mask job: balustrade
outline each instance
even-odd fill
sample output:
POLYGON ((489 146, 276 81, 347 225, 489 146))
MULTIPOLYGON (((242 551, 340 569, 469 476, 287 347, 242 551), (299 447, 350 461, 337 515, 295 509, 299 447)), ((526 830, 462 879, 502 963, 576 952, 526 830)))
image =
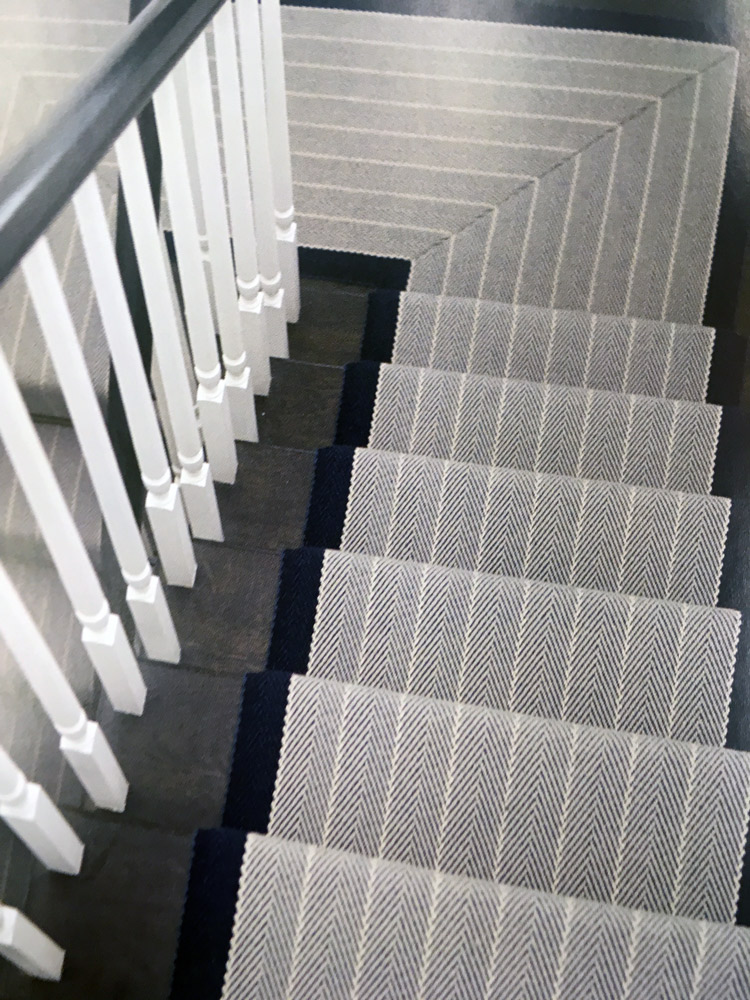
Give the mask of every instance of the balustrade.
MULTIPOLYGON (((178 664, 181 647, 168 602, 168 586, 193 587, 199 567, 193 539, 224 540, 214 482, 233 483, 237 473, 237 441, 258 441, 254 396, 270 392, 270 356, 288 357, 287 321, 297 321, 299 286, 279 2, 247 0, 152 0, 106 57, 0 174, 0 282, 20 268, 125 586, 126 621, 111 609, 120 601, 83 540, 7 358, 0 351, 0 437, 78 623, 81 641, 105 694, 115 710, 137 716, 143 712, 147 693, 138 656, 178 664), (103 332, 106 357, 116 378, 126 427, 137 463, 135 482, 124 480, 122 459, 94 386, 81 339, 46 233, 66 204, 72 203, 103 332), (140 329, 100 191, 95 168, 113 144, 137 273, 149 329, 140 329), (153 101, 162 178, 175 256, 173 272, 137 119, 148 101, 153 101), (217 76, 214 93, 205 30, 213 29, 217 76), (146 524, 131 496, 142 486, 146 524), (153 360, 143 350, 150 336, 153 360)), ((102 729, 87 714, 35 620, 35 606, 24 603, 7 568, 0 564, 0 639, 58 735, 60 750, 95 806, 117 812, 125 809, 129 784, 102 729)), ((85 846, 37 776, 17 766, 12 739, 0 749, 0 817, 47 869, 72 875, 80 871, 85 846)), ((59 979, 64 952, 19 910, 0 904, 0 953, 32 976, 59 979)))

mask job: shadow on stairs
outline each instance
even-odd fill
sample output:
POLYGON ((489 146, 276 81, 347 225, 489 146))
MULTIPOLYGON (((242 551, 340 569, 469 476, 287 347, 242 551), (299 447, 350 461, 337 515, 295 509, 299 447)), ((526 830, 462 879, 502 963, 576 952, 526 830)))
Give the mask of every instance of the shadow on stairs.
POLYGON ((300 323, 290 329, 290 360, 273 360, 273 393, 257 400, 261 444, 238 444, 239 470, 235 485, 217 487, 226 543, 195 542, 199 571, 193 590, 170 589, 169 600, 184 653, 180 665, 141 662, 149 693, 143 717, 132 718, 112 712, 103 698, 97 714, 132 786, 125 814, 106 817, 84 807, 65 811, 88 845, 83 870, 76 880, 40 871, 32 881, 30 895, 32 912, 43 914, 50 933, 67 942, 66 974, 62 983, 52 985, 23 976, 11 967, 2 969, 0 997, 15 1000, 50 996, 110 1000, 115 997, 165 997, 168 990, 195 828, 220 824, 243 675, 263 668, 276 595, 281 551, 301 545, 316 448, 332 443, 345 364, 359 357, 368 289, 317 277, 303 280, 304 310, 300 323))

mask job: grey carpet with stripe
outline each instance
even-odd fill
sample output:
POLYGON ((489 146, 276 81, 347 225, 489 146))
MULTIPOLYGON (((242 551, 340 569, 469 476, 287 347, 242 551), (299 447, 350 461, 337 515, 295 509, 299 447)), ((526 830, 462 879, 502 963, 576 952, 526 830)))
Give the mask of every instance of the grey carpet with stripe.
POLYGON ((304 243, 411 259, 410 288, 401 294, 392 363, 380 366, 368 446, 355 451, 340 547, 324 554, 307 674, 291 679, 268 837, 248 836, 223 991, 224 999, 325 997, 743 997, 750 981, 750 931, 733 927, 750 805, 750 756, 723 748, 741 615, 717 605, 731 499, 710 495, 722 409, 705 402, 715 332, 701 325, 723 175, 737 59, 730 49, 654 38, 317 9, 283 9, 297 206, 304 243))

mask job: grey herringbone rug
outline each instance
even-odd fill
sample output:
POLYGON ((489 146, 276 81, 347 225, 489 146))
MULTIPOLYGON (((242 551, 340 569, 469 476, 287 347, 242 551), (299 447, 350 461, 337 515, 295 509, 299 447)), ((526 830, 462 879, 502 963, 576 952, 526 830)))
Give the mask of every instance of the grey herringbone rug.
POLYGON ((572 722, 721 746, 724 742, 740 617, 738 612, 595 591, 329 550, 325 555, 308 667, 310 676, 508 710, 572 722))
POLYGON ((368 445, 372 448, 475 463, 695 493, 710 492, 722 409, 716 406, 537 383, 382 364, 368 445))
POLYGON ((750 755, 664 739, 591 728, 553 720, 304 677, 292 677, 269 832, 277 836, 472 877, 674 915, 723 922, 733 922, 750 804, 750 755))
POLYGON ((283 8, 296 199, 303 243, 412 259, 410 290, 548 307, 694 323, 701 322, 723 176, 738 55, 730 48, 663 39, 460 20, 288 7, 283 8))
POLYGON ((471 299, 406 292, 401 295, 392 361, 399 364, 626 393, 703 402, 705 398, 715 331, 699 326, 507 304, 471 299))
POLYGON ((246 842, 234 929, 223 993, 224 1000, 307 1000, 315 996, 331 1000, 377 1000, 415 997, 496 1000, 507 998, 580 1000, 584 997, 628 1000, 664 997, 698 1000, 743 1000, 750 992, 750 935, 727 925, 693 922, 480 881, 274 838, 250 835, 246 842))
POLYGON ((720 497, 686 493, 364 449, 356 449, 341 547, 345 550, 603 590, 706 605, 716 603, 731 502, 720 497))
MULTIPOLYGON (((730 49, 661 39, 285 6, 284 19, 296 199, 302 240, 318 246, 409 258, 409 289, 401 294, 392 357, 378 368, 375 402, 345 485, 346 511, 337 549, 323 553, 306 674, 290 678, 268 836, 247 839, 223 998, 536 998, 743 998, 750 990, 750 933, 733 927, 750 807, 750 756, 723 748, 741 616, 716 606, 732 501, 711 493, 722 409, 705 404, 715 333, 701 324, 724 168, 737 57, 730 49)), ((321 488, 312 501, 328 516, 332 499, 321 488)))

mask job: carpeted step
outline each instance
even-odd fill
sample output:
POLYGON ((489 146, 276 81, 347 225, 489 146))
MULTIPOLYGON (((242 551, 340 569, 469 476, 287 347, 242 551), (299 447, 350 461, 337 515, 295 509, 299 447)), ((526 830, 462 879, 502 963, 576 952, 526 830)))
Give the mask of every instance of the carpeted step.
POLYGON ((329 550, 300 549, 284 553, 267 668, 578 723, 720 746, 724 744, 740 618, 739 612, 658 601, 329 550))
POLYGON ((370 293, 362 353, 363 359, 487 375, 702 402, 708 397, 711 401, 733 404, 739 402, 747 340, 734 334, 692 325, 508 304, 476 299, 382 290, 370 293))
POLYGON ((239 834, 229 837, 226 831, 201 831, 197 836, 171 998, 177 1000, 245 1000, 249 997, 291 1000, 369 998, 525 997, 573 1000, 590 997, 624 1000, 639 996, 665 996, 698 1000, 742 1000, 750 990, 750 933, 745 929, 668 917, 490 883, 277 838, 247 835, 240 855, 239 834), (209 884, 202 874, 208 863, 221 875, 209 884))
POLYGON ((695 493, 710 493, 723 409, 705 404, 442 371, 408 366, 359 362, 346 368, 335 443, 481 464, 695 493))
POLYGON ((707 606, 716 604, 731 503, 727 499, 469 464, 366 449, 331 448, 318 451, 304 544, 433 564, 707 606))
POLYGON ((306 677, 268 674, 247 676, 225 813, 227 825, 466 876, 674 915, 724 922, 734 921, 750 803, 750 754, 620 732, 306 677))

